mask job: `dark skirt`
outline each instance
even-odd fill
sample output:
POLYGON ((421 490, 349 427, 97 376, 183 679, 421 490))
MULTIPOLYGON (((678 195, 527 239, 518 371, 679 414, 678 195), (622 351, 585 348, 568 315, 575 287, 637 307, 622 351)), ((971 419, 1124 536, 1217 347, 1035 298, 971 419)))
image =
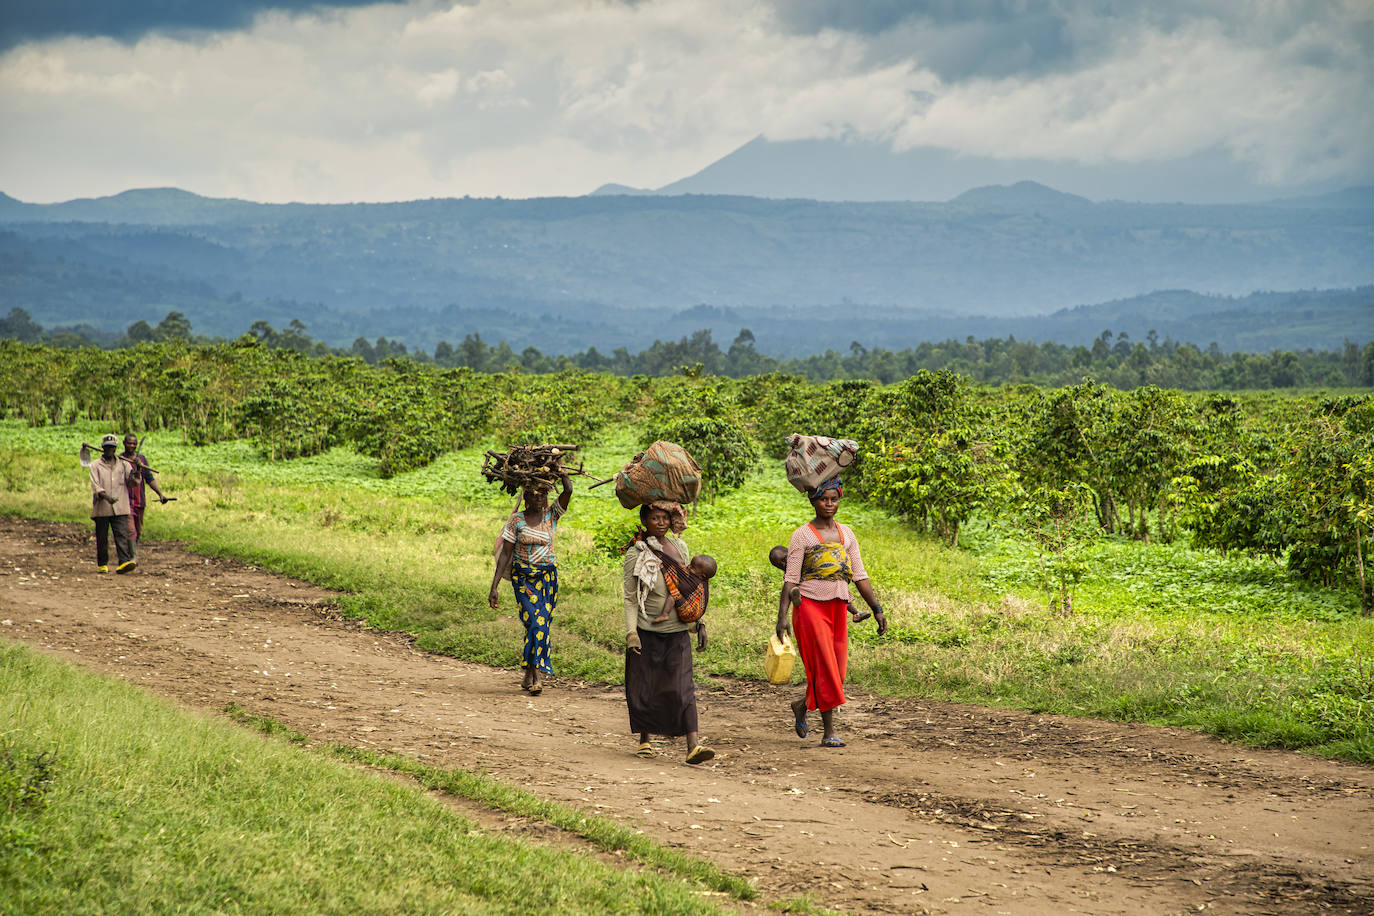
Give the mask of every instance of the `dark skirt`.
POLYGON ((626 650, 625 689, 631 733, 648 733, 671 737, 681 736, 699 729, 693 677, 692 650, 688 630, 666 633, 637 629, 641 645, 641 654, 626 650))

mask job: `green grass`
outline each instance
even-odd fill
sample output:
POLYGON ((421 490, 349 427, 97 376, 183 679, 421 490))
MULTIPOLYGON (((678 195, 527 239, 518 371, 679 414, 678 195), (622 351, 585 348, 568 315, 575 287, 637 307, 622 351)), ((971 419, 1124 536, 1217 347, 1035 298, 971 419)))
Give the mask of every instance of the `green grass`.
MULTIPOLYGON (((888 514, 849 498, 840 513, 862 540, 864 559, 893 627, 881 641, 868 623, 851 635, 850 683, 877 692, 1190 727, 1249 744, 1304 749, 1344 759, 1374 764, 1374 619, 1361 617, 1353 595, 1305 587, 1269 560, 1202 553, 1182 546, 1104 541, 1095 546, 1071 618, 1049 614, 1040 595, 1035 558, 1025 546, 988 525, 969 525, 959 551, 917 536, 888 514)), ((481 447, 445 456, 428 468, 383 482, 373 461, 344 450, 293 462, 264 463, 242 442, 195 448, 153 438, 146 448, 179 503, 149 508, 148 536, 180 539, 206 554, 233 556, 343 591, 342 609, 376 626, 412 632, 422 648, 513 669, 519 665, 519 634, 507 588, 499 612, 486 607, 494 537, 513 500, 479 478, 481 447)), ((686 532, 692 550, 714 554, 722 570, 713 584, 709 652, 697 656, 697 673, 761 679, 763 646, 774 623, 780 575, 765 562, 767 548, 784 541, 809 509, 774 465, 760 469, 743 488, 699 509, 686 532)), ((589 492, 579 485, 558 540, 561 590, 554 628, 555 668, 559 675, 615 683, 622 678, 623 624, 618 560, 596 545, 621 541, 633 519, 606 486, 589 492)), ((16 421, 0 421, 0 513, 82 520, 90 498, 75 448, 101 431, 97 424, 31 430, 16 421)), ((621 429, 585 454, 589 472, 607 477, 637 448, 631 431, 621 429)))
MULTIPOLYGON (((12 645, 0 646, 0 912, 10 913, 407 912, 493 913, 564 912, 716 913, 702 886, 648 869, 624 869, 572 852, 487 834, 419 789, 255 734, 222 721, 190 715, 135 689, 12 645), (26 795, 14 787, 33 784, 42 760, 49 778, 26 795)), ((688 865, 664 861, 681 873, 688 865)), ((652 848, 639 853, 652 861, 652 848)))

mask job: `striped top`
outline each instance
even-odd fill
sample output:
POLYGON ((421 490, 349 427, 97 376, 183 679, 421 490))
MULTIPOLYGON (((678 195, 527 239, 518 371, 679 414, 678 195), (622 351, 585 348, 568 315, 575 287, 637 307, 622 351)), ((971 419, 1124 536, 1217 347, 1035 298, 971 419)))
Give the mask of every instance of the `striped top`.
POLYGON ((530 566, 555 565, 556 559, 553 547, 553 540, 559 519, 565 510, 561 503, 554 501, 548 507, 538 524, 530 525, 526 522, 523 511, 513 512, 502 531, 502 539, 513 544, 513 560, 530 566))

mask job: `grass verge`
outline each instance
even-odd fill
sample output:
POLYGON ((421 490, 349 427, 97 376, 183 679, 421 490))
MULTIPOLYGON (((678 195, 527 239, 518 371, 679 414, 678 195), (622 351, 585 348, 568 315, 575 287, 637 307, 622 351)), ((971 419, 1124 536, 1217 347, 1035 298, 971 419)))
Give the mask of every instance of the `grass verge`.
POLYGON ((268 912, 276 914, 364 912, 529 913, 720 913, 700 885, 648 869, 622 869, 583 855, 487 834, 413 785, 398 784, 343 762, 269 740, 226 722, 185 713, 128 685, 103 678, 22 647, 0 643, 0 913, 187 913, 268 912))

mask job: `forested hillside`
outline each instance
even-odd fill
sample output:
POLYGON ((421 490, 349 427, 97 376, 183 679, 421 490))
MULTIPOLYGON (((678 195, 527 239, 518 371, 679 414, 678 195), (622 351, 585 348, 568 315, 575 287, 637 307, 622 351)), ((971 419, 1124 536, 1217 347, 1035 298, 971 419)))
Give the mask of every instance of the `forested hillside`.
POLYGON ((847 481, 864 498, 905 518, 916 529, 957 544, 964 524, 981 512, 1013 519, 1044 548, 1046 582, 1061 604, 1071 597, 1077 573, 1071 557, 1083 542, 1108 533, 1143 541, 1188 537, 1194 545, 1284 558, 1294 576, 1356 594, 1365 612, 1374 611, 1374 577, 1367 568, 1374 508, 1368 483, 1374 473, 1374 401, 1368 396, 1185 395, 1153 385, 1124 390, 1088 380, 1049 389, 1021 386, 982 388, 950 369, 922 370, 890 386, 858 379, 817 384, 775 373, 731 381, 695 369, 671 378, 653 380, 571 370, 546 376, 425 367, 404 359, 373 368, 354 358, 316 358, 246 340, 205 348, 176 340, 120 351, 66 350, 0 341, 0 419, 17 418, 34 427, 103 419, 125 429, 173 431, 194 444, 250 438, 267 460, 314 455, 344 444, 376 459, 383 479, 427 466, 442 455, 491 435, 504 442, 589 441, 611 423, 632 423, 643 445, 664 438, 684 445, 701 465, 709 496, 739 487, 762 456, 783 457, 785 436, 804 427, 864 443, 847 481))
POLYGON ((748 326, 766 351, 791 356, 816 351, 814 332, 795 327, 796 320, 842 322, 847 340, 916 343, 967 334, 1089 342, 1105 328, 1252 349, 1339 345, 1366 302, 1294 323, 1286 310, 1242 306, 1238 317, 1225 299, 1259 290, 1344 289, 1374 282, 1374 212, 1360 195, 1259 206, 1097 204, 1043 187, 985 190, 944 204, 778 201, 733 197, 604 197, 515 200, 438 200, 362 205, 266 205, 202 198, 173 190, 133 192, 106 199, 42 206, 0 199, 0 285, 6 305, 22 308, 44 326, 83 324, 111 332, 179 310, 205 333, 230 337, 258 318, 281 327, 296 318, 333 346, 380 334, 426 349, 468 333, 552 352, 647 346, 655 339, 709 325, 722 340, 748 326), (1169 317, 1176 327, 1139 327, 1070 311, 1047 324, 1031 316, 1168 289, 1192 290, 1202 307, 1169 317), (683 327, 698 308, 721 319, 683 327))

